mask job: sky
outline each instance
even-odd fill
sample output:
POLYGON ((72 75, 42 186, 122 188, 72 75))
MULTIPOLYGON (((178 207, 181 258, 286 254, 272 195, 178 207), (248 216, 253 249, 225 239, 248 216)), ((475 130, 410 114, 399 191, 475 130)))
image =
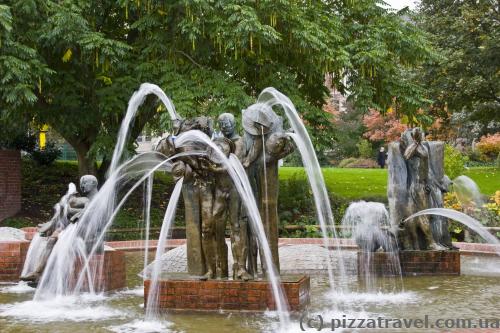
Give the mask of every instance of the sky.
POLYGON ((400 9, 404 7, 408 6, 412 9, 416 8, 415 7, 415 2, 418 2, 418 0, 383 0, 387 3, 396 9, 400 9))

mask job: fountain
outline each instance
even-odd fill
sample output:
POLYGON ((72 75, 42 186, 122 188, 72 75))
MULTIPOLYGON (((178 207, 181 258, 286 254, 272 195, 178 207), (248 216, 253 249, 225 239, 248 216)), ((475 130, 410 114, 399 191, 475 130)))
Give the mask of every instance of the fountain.
MULTIPOLYGON (((423 131, 418 127, 404 131, 399 142, 393 142, 389 147, 389 170, 388 193, 391 228, 390 234, 397 246, 397 250, 393 249, 376 252, 372 255, 366 254, 377 250, 373 248, 364 249, 363 253, 358 257, 358 266, 368 268, 371 274, 382 276, 393 275, 394 272, 386 268, 394 265, 395 250, 399 260, 400 269, 398 273, 405 275, 460 275, 460 254, 452 244, 447 219, 439 215, 416 214, 428 208, 438 208, 443 206, 443 193, 447 192, 450 182, 444 173, 444 143, 424 141, 423 131)), ((371 228, 365 232, 365 237, 378 239, 377 233, 371 228)))
MULTIPOLYGON (((278 160, 292 152, 291 137, 295 140, 301 150, 310 149, 304 160, 315 159, 308 136, 291 102, 287 101, 287 113, 295 130, 300 133, 293 134, 283 131, 281 118, 274 113, 272 106, 280 102, 258 102, 243 111, 244 137, 235 134, 235 117, 225 113, 219 120, 224 136, 211 141, 212 121, 205 116, 182 120, 176 113, 173 105, 159 88, 145 83, 132 97, 119 134, 107 180, 98 192, 94 192, 75 215, 78 221, 72 221, 74 188, 70 189, 57 206, 55 217, 41 228, 41 233, 35 237, 26 267, 24 279, 39 282, 34 301, 42 301, 66 295, 78 295, 86 291, 94 294, 106 290, 101 279, 107 268, 102 255, 105 233, 128 197, 140 184, 145 183, 145 205, 146 241, 148 243, 152 181, 154 171, 163 170, 172 173, 177 184, 165 216, 155 262, 160 263, 178 199, 181 193, 185 202, 188 251, 188 273, 179 279, 169 277, 165 282, 160 265, 154 265, 150 276, 145 276, 146 319, 156 320, 161 309, 175 308, 196 309, 221 309, 261 311, 276 308, 282 331, 288 326, 288 310, 301 310, 309 301, 309 278, 305 276, 279 277, 277 196, 278 192, 278 160), (166 106, 174 123, 174 133, 160 142, 156 152, 145 153, 128 160, 123 160, 123 152, 130 125, 140 105, 148 94, 156 94, 166 106), (228 221, 231 228, 231 251, 236 260, 229 278, 225 229, 228 221), (180 297, 168 297, 164 292, 167 285, 180 297), (126 184, 130 189, 117 203, 117 196, 126 184), (45 235, 57 235, 44 246, 40 238, 45 235), (206 297, 197 297, 193 291, 204 292, 206 297), (188 298, 182 297, 183 292, 188 292, 188 298), (230 288, 230 294, 221 297, 230 288)), ((322 198, 317 200, 318 208, 328 200, 318 167, 312 172, 316 193, 324 192, 322 198)), ((320 220, 328 219, 328 212, 322 211, 320 220)), ((144 264, 149 261, 145 253, 144 264)), ((281 98, 277 91, 271 92, 281 98)))
MULTIPOLYGON (((358 267, 367 267, 372 275, 385 276, 395 274, 386 267, 393 265, 395 250, 399 259, 401 275, 460 275, 460 251, 452 244, 448 226, 448 217, 465 225, 490 243, 495 244, 500 243, 479 222, 467 215, 453 210, 443 208, 443 195, 452 183, 444 173, 443 161, 444 157, 444 143, 424 141, 421 128, 415 128, 404 131, 399 142, 394 142, 389 147, 389 171, 388 194, 391 225, 390 232, 383 235, 389 239, 394 239, 398 249, 385 249, 382 245, 382 251, 371 254, 379 249, 380 230, 368 224, 375 214, 368 209, 361 209, 362 213, 360 218, 368 228, 354 230, 362 236, 355 235, 356 240, 362 251, 358 258, 358 267), (374 241, 377 246, 371 246, 374 241)), ((465 176, 460 176, 454 180, 453 185, 461 202, 469 202, 480 204, 481 196, 477 187, 471 179, 465 176)), ((360 269, 358 273, 365 271, 360 269)))
MULTIPOLYGON (((149 331, 170 331, 168 321, 176 312, 209 311, 215 320, 206 327, 206 331, 218 331, 222 317, 228 322, 240 312, 276 310, 260 318, 267 318, 260 330, 292 331, 291 314, 304 310, 311 300, 310 276, 302 273, 289 275, 280 271, 280 254, 287 251, 286 247, 279 248, 277 199, 279 194, 278 161, 297 148, 300 152, 313 194, 322 236, 320 249, 328 279, 327 287, 320 290, 317 300, 332 316, 343 310, 358 316, 372 316, 349 302, 387 303, 416 302, 414 294, 402 292, 402 280, 405 275, 451 275, 460 273, 460 256, 451 243, 446 217, 456 218, 476 229, 477 222, 442 209, 442 193, 447 190, 448 182, 442 167, 443 144, 424 141, 420 129, 413 129, 403 133, 401 142, 390 145, 389 180, 389 215, 383 203, 355 202, 347 210, 343 221, 359 248, 354 267, 364 283, 364 292, 349 292, 352 283, 345 272, 344 256, 330 251, 341 242, 332 242, 327 231, 335 232, 332 212, 322 173, 307 132, 291 100, 273 88, 264 89, 255 103, 242 112, 243 135, 238 135, 235 115, 224 113, 217 118, 222 135, 213 136, 213 119, 203 116, 182 120, 167 96, 155 85, 144 83, 131 99, 121 127, 106 182, 83 203, 75 201, 75 188, 71 186, 56 208, 54 218, 33 238, 23 272, 25 278, 42 273, 33 300, 7 308, 0 307, 0 324, 3 316, 25 316, 26 308, 55 307, 54 312, 102 301, 107 298, 103 293, 111 281, 102 279, 115 264, 106 264, 107 247, 103 245, 106 233, 131 193, 142 186, 144 193, 145 254, 140 259, 144 267, 142 278, 145 315, 131 323, 107 327, 114 332, 149 331), (172 133, 161 140, 154 151, 127 158, 124 152, 130 126, 140 106, 148 94, 157 95, 170 114, 173 126, 172 133), (171 173, 175 183, 163 220, 154 260, 148 267, 151 202, 154 174, 159 171, 171 173), (175 250, 185 251, 186 263, 184 272, 165 272, 166 249, 178 202, 182 196, 185 208, 186 246, 175 250), (59 229, 58 238, 50 246, 42 237, 59 229), (276 114, 283 110, 286 120, 276 114), (81 210, 72 213, 76 203, 81 210), (331 266, 335 256, 338 267, 331 266), (291 125, 291 130, 284 130, 285 124, 291 125), (376 281, 373 277, 391 277, 376 281)), ((102 308, 102 318, 127 315, 102 308)), ((295 256, 304 248, 290 246, 289 253, 295 256)))

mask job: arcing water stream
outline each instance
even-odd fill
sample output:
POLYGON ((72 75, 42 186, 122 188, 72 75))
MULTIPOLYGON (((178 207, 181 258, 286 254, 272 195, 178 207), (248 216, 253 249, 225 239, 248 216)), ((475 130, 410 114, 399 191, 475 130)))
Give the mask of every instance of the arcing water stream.
MULTIPOLYGON (((298 147, 303 162, 313 194, 317 215, 321 230, 323 239, 323 245, 326 249, 330 249, 328 230, 332 230, 333 237, 338 239, 335 227, 331 206, 323 176, 313 145, 306 129, 295 107, 289 98, 274 88, 267 88, 262 91, 258 98, 257 103, 261 103, 271 107, 276 106, 281 106, 285 113, 293 130, 290 135, 298 147)), ((330 285, 332 289, 342 289, 344 285, 343 283, 335 285, 333 270, 331 266, 331 262, 327 261, 330 285)), ((337 253, 340 264, 340 282, 345 279, 345 274, 344 265, 339 245, 337 243, 337 253)))
MULTIPOLYGON (((500 244, 500 241, 494 236, 488 232, 488 231, 480 222, 466 214, 452 209, 440 208, 432 208, 420 211, 408 217, 405 222, 422 215, 438 215, 446 217, 452 219, 461 223, 469 228, 474 231, 489 243, 494 244, 500 244)), ((500 252, 497 253, 500 255, 500 252)))

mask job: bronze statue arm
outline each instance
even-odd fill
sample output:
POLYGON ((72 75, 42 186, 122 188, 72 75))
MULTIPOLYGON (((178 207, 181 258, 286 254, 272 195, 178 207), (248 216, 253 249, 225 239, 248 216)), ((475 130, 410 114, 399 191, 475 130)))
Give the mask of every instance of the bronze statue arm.
POLYGON ((254 136, 253 139, 253 143, 251 148, 248 154, 244 160, 243 165, 244 167, 248 167, 251 164, 257 159, 261 156, 262 152, 263 145, 262 138, 254 136))

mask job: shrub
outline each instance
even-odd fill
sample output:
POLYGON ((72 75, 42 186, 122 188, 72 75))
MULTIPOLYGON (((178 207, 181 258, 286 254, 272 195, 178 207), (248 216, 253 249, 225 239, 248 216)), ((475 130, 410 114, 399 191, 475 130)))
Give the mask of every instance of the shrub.
POLYGON ((280 180, 280 188, 278 200, 278 210, 280 215, 280 219, 283 224, 289 224, 295 221, 305 215, 314 216, 314 206, 311 189, 307 179, 296 173, 286 180, 280 180))
POLYGON ((377 168, 379 167, 376 161, 372 159, 366 158, 348 158, 343 160, 339 163, 338 167, 343 168, 377 168))
POLYGON ((61 152, 59 148, 52 142, 48 142, 46 145, 45 149, 42 150, 38 147, 31 152, 31 156, 34 161, 39 165, 51 165, 61 154, 61 152))
POLYGON ((371 145, 369 141, 368 143, 368 140, 360 140, 357 145, 356 145, 358 149, 359 157, 364 158, 369 158, 373 156, 373 150, 371 145))
MULTIPOLYGON (((459 200, 455 192, 446 193, 444 197, 444 208, 454 209, 455 210, 460 211, 476 219, 486 226, 493 227, 500 226, 500 191, 496 191, 496 193, 489 198, 482 206, 477 206, 473 204, 467 205, 462 205, 459 200)), ((460 233, 464 229, 463 225, 457 222, 452 222, 452 230, 456 233, 460 233)))
POLYGON ((464 155, 459 151, 452 146, 447 144, 445 147, 444 161, 444 165, 445 173, 451 180, 464 173, 465 165, 468 161, 468 157, 464 155))
POLYGON ((496 133, 492 135, 483 136, 477 144, 477 148, 481 154, 482 158, 486 160, 491 160, 495 159, 499 156, 500 152, 500 133, 496 133))
POLYGON ((344 168, 348 167, 345 165, 348 165, 356 161, 357 159, 358 158, 356 158, 352 157, 341 160, 338 166, 340 168, 344 168))

